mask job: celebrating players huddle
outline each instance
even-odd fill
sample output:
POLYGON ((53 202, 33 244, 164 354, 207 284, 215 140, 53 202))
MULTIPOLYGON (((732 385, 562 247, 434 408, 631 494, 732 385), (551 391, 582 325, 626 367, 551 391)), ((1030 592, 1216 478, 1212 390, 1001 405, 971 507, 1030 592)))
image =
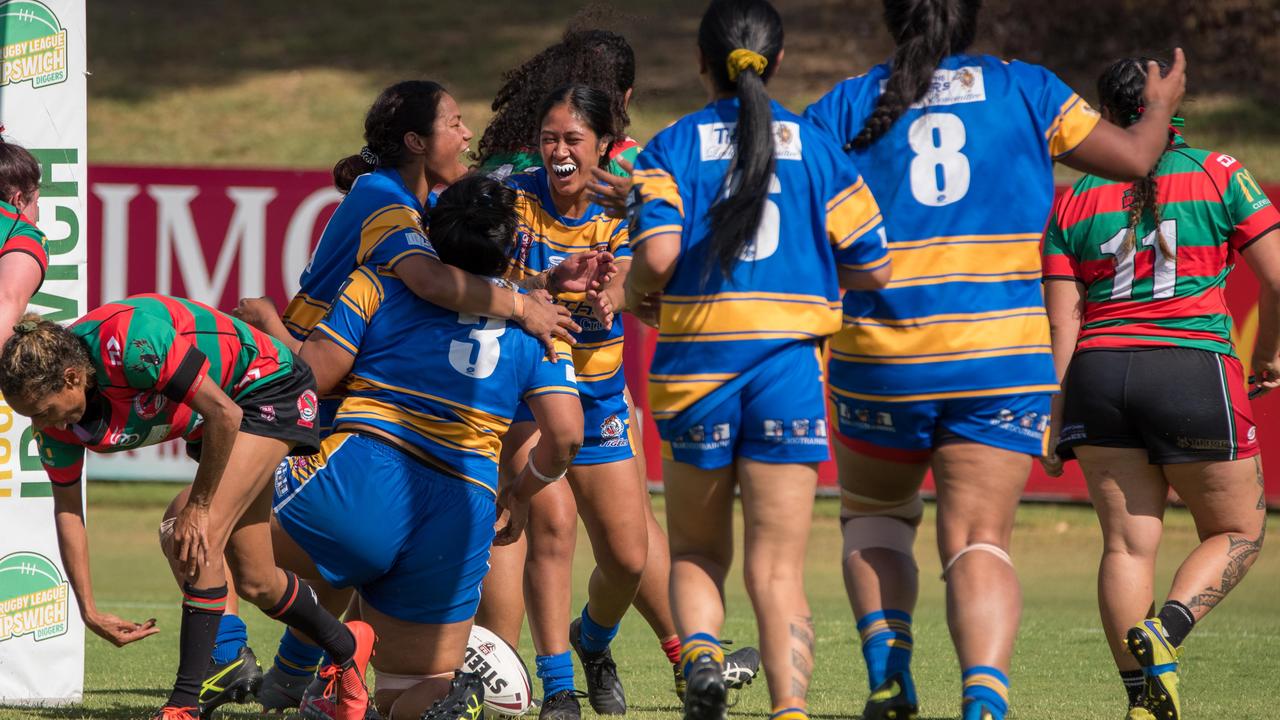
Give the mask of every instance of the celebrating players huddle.
POLYGON ((1237 159, 1187 146, 1176 111, 1185 89, 1185 60, 1120 59, 1099 79, 1100 114, 1044 67, 967 53, 977 30, 978 0, 885 0, 885 19, 897 46, 891 60, 843 82, 799 116, 771 99, 767 86, 784 62, 782 19, 767 0, 712 0, 699 25, 697 70, 710 103, 659 132, 643 150, 626 133, 636 60, 623 37, 602 31, 576 31, 507 76, 474 172, 460 161, 472 138, 451 95, 434 81, 405 81, 385 89, 367 113, 364 148, 333 169, 344 195, 282 319, 265 300, 244 300, 232 316, 189 300, 149 294, 107 304, 66 327, 21 314, 48 261, 34 218, 39 170, 20 147, 0 143, 0 289, 1 392, 36 427, 41 459, 52 478, 59 545, 87 627, 120 646, 157 631, 98 611, 92 599, 80 487, 84 451, 113 452, 182 437, 200 468, 161 524, 161 542, 183 592, 179 670, 159 720, 190 720, 254 692, 266 710, 300 709, 305 718, 476 720, 487 686, 463 661, 476 617, 514 647, 527 612, 543 691, 540 718, 574 720, 581 715, 571 653, 578 655, 596 713, 625 714, 627 696, 609 647, 629 606, 640 610, 669 660, 688 720, 721 720, 729 692, 764 668, 775 719, 805 719, 816 637, 802 582, 818 466, 835 446, 842 492, 843 571, 870 682, 863 718, 914 719, 919 709, 911 666, 922 479, 933 471, 948 621, 962 670, 964 720, 1002 720, 1009 712, 1009 666, 1022 603, 1009 549, 1015 509, 1035 457, 1053 474, 1069 456, 1080 459, 1104 534, 1099 594, 1104 629, 1127 692, 1129 720, 1177 720, 1181 643, 1254 563, 1265 535, 1259 452, 1246 395, 1280 386, 1280 216, 1237 159), (645 491, 637 423, 623 375, 624 310, 658 329, 648 391, 662 446, 669 536, 655 522, 645 491), (761 645, 726 654, 721 641, 735 490, 743 503, 746 582, 761 645), (1168 487, 1187 503, 1201 536, 1157 612, 1152 583, 1168 487), (1232 344, 1223 287, 1239 253, 1262 281, 1258 337, 1248 379, 1232 344), (247 646, 236 593, 288 626, 265 677, 247 646), (580 515, 596 558, 585 607, 570 621, 571 560, 580 515), (1088 173, 1054 204, 1054 162, 1088 173))

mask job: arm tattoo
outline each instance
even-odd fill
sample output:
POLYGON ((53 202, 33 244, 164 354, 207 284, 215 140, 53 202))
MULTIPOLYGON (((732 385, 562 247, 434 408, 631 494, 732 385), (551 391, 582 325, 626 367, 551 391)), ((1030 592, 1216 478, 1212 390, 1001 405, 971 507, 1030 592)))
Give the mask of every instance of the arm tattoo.
POLYGON ((815 637, 812 618, 807 616, 801 616, 790 622, 792 669, 791 691, 794 697, 801 699, 806 697, 813 669, 815 637))
POLYGON ((1216 606, 1240 582, 1260 551, 1265 535, 1265 525, 1255 540, 1235 535, 1228 535, 1229 547, 1227 552, 1228 562, 1224 569, 1219 587, 1208 587, 1190 599, 1187 605, 1193 614, 1202 615, 1216 606))

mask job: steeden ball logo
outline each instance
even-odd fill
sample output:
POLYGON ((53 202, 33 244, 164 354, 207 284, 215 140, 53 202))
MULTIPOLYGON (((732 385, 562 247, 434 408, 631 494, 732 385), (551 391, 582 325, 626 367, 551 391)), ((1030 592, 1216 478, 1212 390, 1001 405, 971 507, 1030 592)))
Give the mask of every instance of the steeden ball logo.
POLYGON ((68 627, 68 613, 69 587, 56 565, 44 556, 31 552, 14 552, 0 559, 0 643, 26 635, 32 635, 35 642, 66 634, 68 627))
POLYGON ((64 82, 68 76, 67 45, 67 32, 50 9, 36 0, 2 0, 0 4, 0 42, 3 42, 0 87, 28 82, 36 89, 64 82))

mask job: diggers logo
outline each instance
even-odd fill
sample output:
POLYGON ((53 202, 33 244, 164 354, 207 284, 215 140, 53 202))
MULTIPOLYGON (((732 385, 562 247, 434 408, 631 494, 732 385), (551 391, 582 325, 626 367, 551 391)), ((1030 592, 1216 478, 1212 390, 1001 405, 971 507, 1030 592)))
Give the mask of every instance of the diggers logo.
POLYGON ((297 407, 299 414, 298 425, 307 428, 313 427, 317 415, 318 401, 316 393, 312 390, 308 389, 298 398, 297 407))
POLYGON ((0 559, 0 643, 25 635, 32 635, 35 642, 66 634, 68 626, 68 610, 69 588, 56 565, 43 556, 32 552, 17 552, 0 559))
POLYGON ((67 32, 61 25, 57 17, 43 4, 34 0, 7 0, 0 3, 0 38, 4 42, 2 50, 3 59, 0 87, 27 82, 31 82, 34 89, 64 82, 68 76, 67 47, 67 32))

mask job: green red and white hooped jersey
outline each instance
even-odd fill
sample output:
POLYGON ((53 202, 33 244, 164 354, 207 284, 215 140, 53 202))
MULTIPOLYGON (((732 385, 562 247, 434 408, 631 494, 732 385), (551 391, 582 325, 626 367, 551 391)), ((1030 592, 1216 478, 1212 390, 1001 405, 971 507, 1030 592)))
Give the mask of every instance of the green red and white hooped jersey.
POLYGON ((30 255, 40 266, 42 282, 49 264, 48 242, 44 233, 30 220, 19 212, 16 207, 0 200, 0 257, 14 252, 30 255))
MULTIPOLYGON (((103 305, 79 319, 69 328, 87 344, 95 372, 96 388, 90 391, 85 417, 67 429, 43 428, 35 432, 41 460, 53 484, 72 485, 81 478, 85 448, 100 453, 125 451, 180 438, 195 442, 202 436, 202 419, 189 404, 204 380, 212 380, 237 403, 258 388, 292 372, 295 359, 286 346, 246 324, 201 303, 150 293, 103 305)), ((311 418, 315 418, 314 393, 310 394, 311 418)))
POLYGON ((1132 250, 1125 252, 1133 186, 1092 176, 1083 177, 1057 201, 1044 235, 1043 270, 1045 279, 1072 279, 1086 287, 1084 319, 1076 350, 1180 346, 1234 356, 1231 338, 1232 321, 1225 299, 1226 280, 1235 263, 1235 256, 1268 231, 1280 227, 1280 214, 1245 167, 1230 155, 1191 148, 1176 134, 1173 143, 1158 163, 1155 175, 1160 232, 1172 254, 1167 257, 1158 240, 1154 213, 1147 209, 1137 226, 1132 250))

